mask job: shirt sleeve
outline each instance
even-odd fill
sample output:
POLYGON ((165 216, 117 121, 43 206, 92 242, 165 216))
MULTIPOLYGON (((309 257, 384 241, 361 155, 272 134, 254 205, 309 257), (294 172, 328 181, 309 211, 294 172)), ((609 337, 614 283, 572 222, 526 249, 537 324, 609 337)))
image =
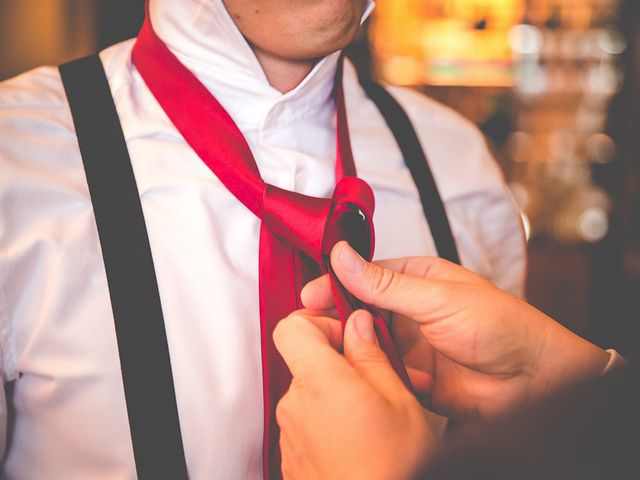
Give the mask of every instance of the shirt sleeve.
POLYGON ((450 200, 447 205, 447 209, 460 253, 463 266, 485 277, 500 289, 522 298, 525 294, 525 284, 527 267, 525 234, 521 217, 506 186, 502 185, 490 190, 450 200))
POLYGON ((8 328, 8 323, 6 303, 6 299, 3 291, 0 285, 0 330, 2 331, 0 349, 2 365, 0 365, 0 374, 2 377, 2 388, 0 388, 0 459, 3 459, 5 454, 7 435, 7 424, 8 412, 5 388, 4 359, 6 348, 6 336, 4 333, 8 328))
POLYGON ((526 244, 522 218, 507 187, 503 173, 490 152, 484 137, 477 127, 454 111, 417 92, 397 87, 389 89, 410 116, 428 160, 446 208, 463 266, 488 279, 503 290, 523 298, 525 291, 526 261, 526 244))
POLYGON ((494 284, 503 290, 522 298, 525 296, 527 261, 526 242, 523 223, 520 213, 513 200, 509 190, 505 185, 502 189, 487 197, 479 209, 477 228, 479 240, 483 245, 490 264, 490 271, 489 278, 494 284))
POLYGON ((0 391, 0 459, 3 459, 5 455, 7 436, 7 423, 8 413, 6 397, 5 389, 4 384, 0 391))
POLYGON ((606 351, 611 355, 609 360, 607 364, 601 374, 603 376, 610 374, 617 371, 621 368, 628 364, 626 361, 616 350, 610 349, 606 351))

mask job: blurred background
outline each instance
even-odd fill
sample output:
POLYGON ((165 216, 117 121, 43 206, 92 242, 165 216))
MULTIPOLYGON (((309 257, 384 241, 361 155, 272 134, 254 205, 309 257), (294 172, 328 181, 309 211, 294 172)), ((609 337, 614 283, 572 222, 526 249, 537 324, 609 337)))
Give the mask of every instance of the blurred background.
MULTIPOLYGON (((615 346, 629 357, 640 358, 640 4, 637 0, 378 0, 375 12, 349 53, 359 68, 385 82, 418 89, 459 111, 482 129, 502 168, 528 228, 529 256, 528 300, 578 333, 605 347, 615 346)), ((144 0, 0 0, 0 80, 43 64, 58 64, 135 35, 143 18, 144 0)))

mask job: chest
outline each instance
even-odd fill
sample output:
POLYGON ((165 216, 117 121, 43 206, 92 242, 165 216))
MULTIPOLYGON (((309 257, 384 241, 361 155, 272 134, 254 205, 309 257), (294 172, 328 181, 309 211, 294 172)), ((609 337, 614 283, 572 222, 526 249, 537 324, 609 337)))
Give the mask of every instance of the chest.
MULTIPOLYGON (((131 120, 123 122, 150 245, 165 324, 186 456, 190 470, 219 478, 259 478, 261 470, 262 405, 258 277, 259 219, 240 204, 173 131, 161 128, 152 135, 136 135, 131 120), (225 447, 234 444, 233 453, 225 447)), ((88 478, 110 472, 113 478, 129 478, 133 465, 130 438, 109 292, 90 201, 72 213, 61 201, 55 227, 58 241, 43 249, 33 248, 15 261, 15 269, 29 276, 30 290, 37 299, 15 327, 16 362, 11 373, 17 378, 13 400, 17 413, 7 471, 9 476, 37 476, 46 470, 52 478, 71 478, 59 468, 73 464, 73 477, 88 478), (84 452, 84 462, 75 458, 76 452, 84 452)), ((377 134, 354 129, 356 165, 360 176, 371 185, 376 195, 377 258, 437 253, 416 185, 393 139, 383 127, 377 134)), ((333 148, 321 147, 333 136, 329 128, 307 125, 308 141, 284 142, 280 135, 249 131, 247 136, 265 179, 277 185, 311 195, 326 196, 334 186, 333 148)), ((115 196, 120 191, 117 184, 112 186, 115 196)))

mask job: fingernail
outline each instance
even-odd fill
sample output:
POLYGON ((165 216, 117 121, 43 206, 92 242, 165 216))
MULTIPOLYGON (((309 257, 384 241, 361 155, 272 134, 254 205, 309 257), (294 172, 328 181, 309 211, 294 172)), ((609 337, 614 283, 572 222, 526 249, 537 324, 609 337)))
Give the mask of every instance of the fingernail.
POLYGON ((364 261, 360 255, 347 244, 345 243, 338 255, 338 261, 342 267, 351 272, 356 273, 362 270, 364 266, 364 261))
POLYGON ((354 321, 355 330, 359 337, 363 340, 370 343, 375 343, 375 334, 373 324, 373 319, 369 313, 363 312, 356 312, 352 318, 353 323, 354 321))

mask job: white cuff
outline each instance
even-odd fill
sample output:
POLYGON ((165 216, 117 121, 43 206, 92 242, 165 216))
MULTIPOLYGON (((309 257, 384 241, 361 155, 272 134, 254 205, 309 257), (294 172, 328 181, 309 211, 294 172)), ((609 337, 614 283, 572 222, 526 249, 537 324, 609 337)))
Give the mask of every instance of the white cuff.
POLYGON ((602 375, 606 375, 616 371, 627 364, 626 360, 616 351, 612 349, 606 351, 611 354, 610 358, 607 364, 601 374, 602 375))

